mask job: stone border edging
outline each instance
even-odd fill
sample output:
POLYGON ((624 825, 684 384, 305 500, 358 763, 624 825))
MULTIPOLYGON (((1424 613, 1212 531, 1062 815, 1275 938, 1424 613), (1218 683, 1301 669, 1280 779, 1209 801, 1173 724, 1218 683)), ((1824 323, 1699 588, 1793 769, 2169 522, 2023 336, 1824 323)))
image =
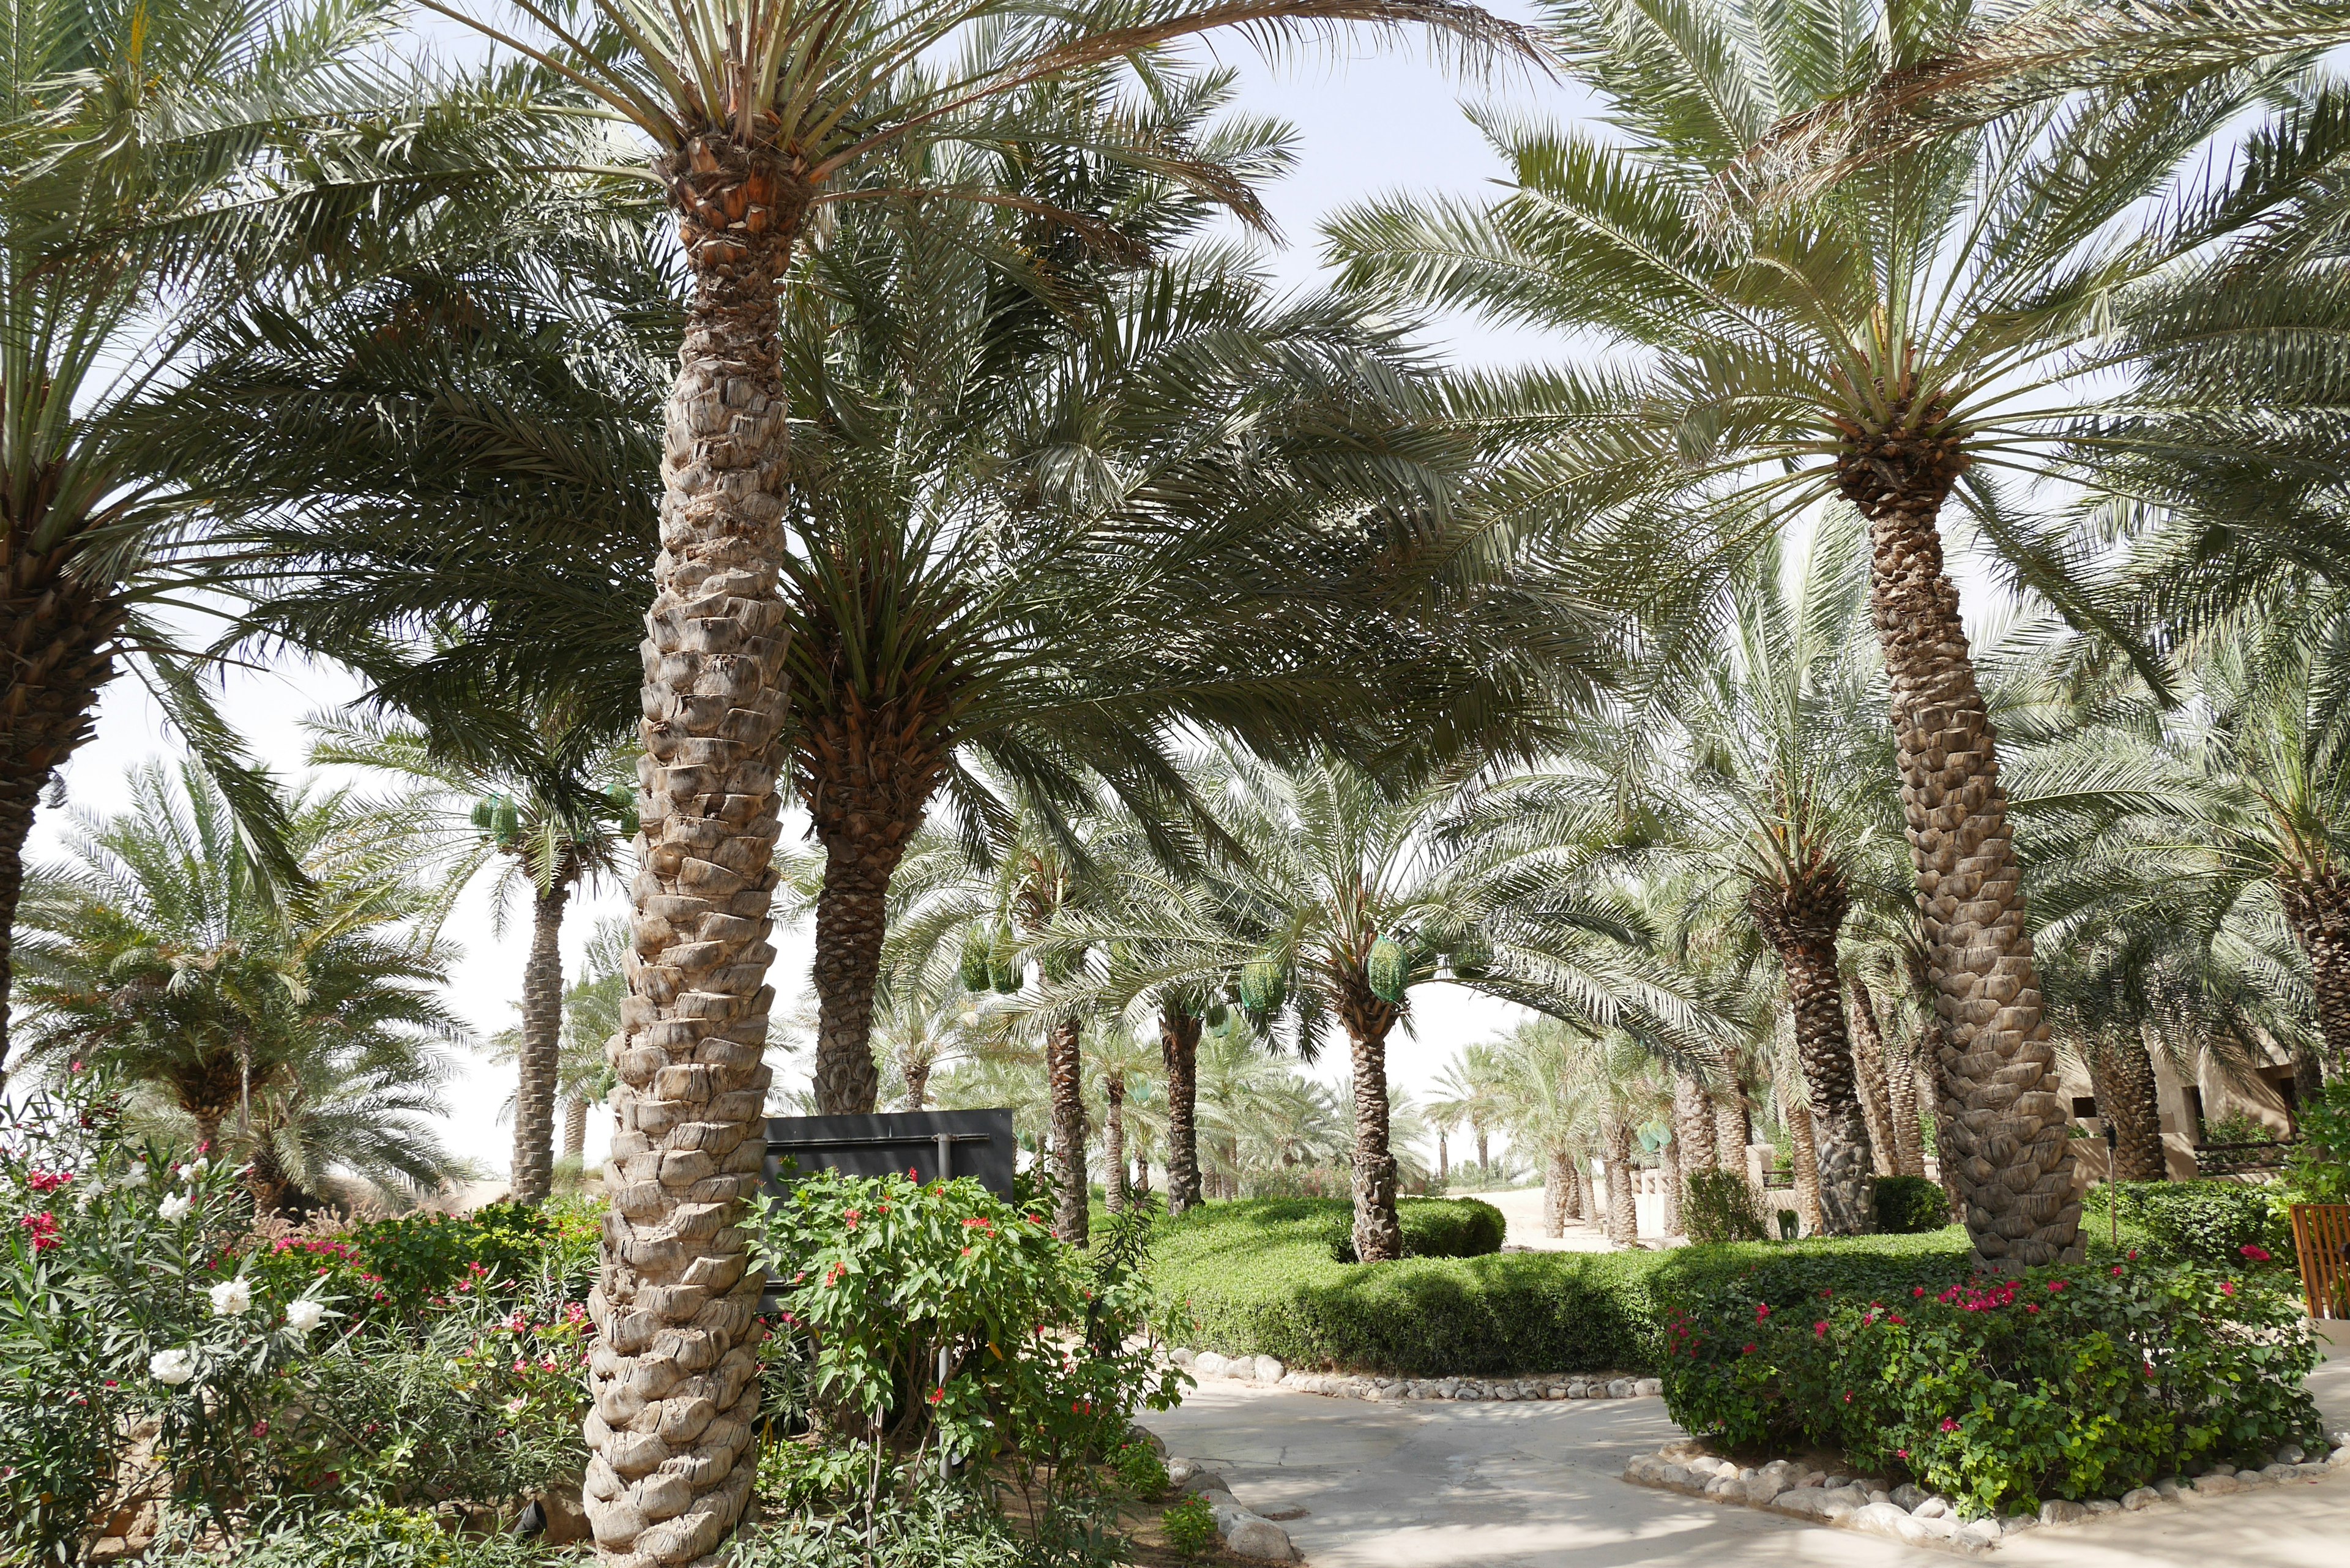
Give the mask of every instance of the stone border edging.
POLYGON ((1178 1346, 1167 1353, 1167 1359, 1186 1371, 1330 1397, 1393 1403, 1418 1400, 1454 1400, 1517 1401, 1660 1397, 1661 1380, 1620 1375, 1547 1375, 1521 1378, 1403 1378, 1372 1375, 1317 1374, 1295 1372, 1273 1356, 1234 1357, 1178 1346))
POLYGON ((2045 1502, 2037 1514, 1961 1520, 1949 1497, 1929 1494, 1910 1483, 1888 1490, 1881 1480, 1813 1470, 1794 1460, 1774 1460, 1758 1469, 1702 1452, 1700 1445, 1685 1439, 1628 1462, 1622 1475, 1627 1481, 1725 1503, 1758 1508, 1815 1522, 1885 1535, 1910 1544, 1938 1546, 1974 1555, 1996 1550, 2008 1537, 2033 1529, 2077 1523, 2094 1518, 2244 1491, 2255 1487, 2350 1475, 2350 1430, 2328 1434, 2334 1448, 2325 1459, 2307 1460, 2296 1446, 2282 1448, 2264 1469, 2234 1470, 2220 1467, 2185 1482, 2169 1477, 2116 1499, 2045 1502))
MULTIPOLYGON (((1179 1497, 1197 1495, 1207 1503, 1223 1547, 1235 1555, 1260 1561, 1295 1562, 1302 1556, 1281 1525, 1237 1502, 1221 1474, 1196 1459, 1168 1456, 1165 1459, 1170 1483, 1179 1497)), ((1291 1511, 1286 1517, 1301 1517, 1303 1510, 1291 1511)))

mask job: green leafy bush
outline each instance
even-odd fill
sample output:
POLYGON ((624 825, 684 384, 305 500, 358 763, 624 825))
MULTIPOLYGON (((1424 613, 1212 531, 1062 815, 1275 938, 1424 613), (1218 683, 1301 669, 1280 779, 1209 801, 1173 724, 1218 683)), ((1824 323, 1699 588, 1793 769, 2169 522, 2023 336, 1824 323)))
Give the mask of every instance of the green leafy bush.
POLYGON ((807 1513, 748 1528, 725 1551, 728 1568, 1021 1568, 1032 1560, 1024 1542, 1006 1526, 1002 1517, 965 1488, 931 1484, 872 1516, 807 1513))
POLYGON ((1121 1488, 1135 1497, 1149 1501, 1161 1497, 1171 1484, 1169 1473, 1158 1451, 1148 1441, 1129 1440, 1112 1456, 1111 1467, 1121 1488))
POLYGON ((780 1282, 775 1355, 800 1363, 806 1417, 823 1433, 883 1445, 890 1457, 863 1501, 877 1504, 876 1486, 910 1484, 941 1442, 956 1454, 1004 1453, 1025 1480, 1045 1473, 1048 1502, 1080 1484, 1084 1458, 1112 1452, 1123 1440, 1138 1407, 1168 1408, 1176 1401, 1182 1374, 1153 1365, 1155 1305, 1138 1272, 1149 1220, 1141 1214, 1111 1222, 1087 1255, 1056 1242, 1040 1213, 1002 1202, 971 1179, 925 1186, 905 1176, 859 1179, 827 1174, 796 1182, 782 1199, 762 1196, 753 1218, 755 1260, 780 1282))
POLYGON ((164 1549, 149 1556, 150 1568, 538 1568, 556 1560, 552 1552, 530 1541, 502 1534, 461 1533, 446 1528, 433 1512, 370 1505, 345 1512, 326 1514, 266 1534, 233 1551, 225 1559, 210 1551, 164 1549))
POLYGON ((1921 1177, 1885 1176, 1874 1179, 1874 1209, 1878 1231, 1888 1234, 1915 1234, 1942 1230, 1950 1224, 1950 1201, 1939 1184, 1921 1177))
MULTIPOLYGON (((1506 1233, 1506 1218, 1492 1205, 1472 1199, 1404 1199, 1398 1205, 1405 1257, 1464 1258, 1489 1255, 1500 1251, 1506 1233)), ((1335 1261, 1348 1263, 1357 1262, 1352 1232, 1353 1215, 1350 1202, 1333 1230, 1330 1252, 1335 1261)))
POLYGON ((546 1281, 569 1299, 583 1301, 595 1272, 602 1201, 563 1198, 538 1208, 512 1204, 490 1204, 467 1215, 416 1214, 369 1221, 324 1232, 252 1237, 241 1250, 242 1267, 259 1279, 306 1282, 314 1275, 357 1316, 397 1316, 414 1319, 493 1282, 546 1281))
POLYGON ((1193 1495, 1162 1511, 1160 1521, 1162 1533, 1170 1548, 1186 1556, 1195 1556, 1213 1546, 1218 1537, 1211 1511, 1202 1498, 1193 1495))
MULTIPOLYGON (((2127 1182, 2114 1184, 2122 1220, 2140 1227, 2158 1249, 2177 1255, 2228 1268, 2244 1268, 2247 1246, 2287 1261, 2293 1255, 2289 1220, 2279 1211, 2272 1191, 2264 1185, 2207 1179, 2179 1182, 2127 1182)), ((2107 1195, 2102 1191, 2094 1194, 2085 1207, 2094 1212, 2107 1195)))
POLYGON ((1767 1233, 1753 1189, 1743 1175, 1725 1170, 1700 1170, 1689 1173, 1684 1180, 1682 1220, 1685 1231, 1691 1244, 1764 1241, 1767 1233))
POLYGON ((1195 1322, 1189 1344, 1229 1355, 1271 1355, 1298 1367, 1333 1367, 1423 1376, 1643 1370, 1658 1365, 1658 1326, 1663 1306, 1732 1282, 1792 1299, 1849 1280, 1899 1292, 1929 1278, 1938 1285, 1964 1273, 1970 1246, 1960 1228, 1918 1236, 1688 1247, 1662 1252, 1579 1253, 1529 1251, 1465 1259, 1413 1258, 1366 1266, 1336 1262, 1326 1243, 1332 1226, 1351 1210, 1336 1200, 1274 1199, 1207 1204, 1161 1226, 1155 1241, 1154 1277, 1160 1296, 1195 1322))
POLYGON ((2112 1497, 2205 1459, 2255 1459, 2285 1440, 2315 1446, 2319 1417, 2302 1382, 2318 1356, 2288 1293, 2203 1264, 2143 1260, 2080 1268, 2063 1266, 1901 1293, 1817 1291, 1808 1299, 1771 1301, 1733 1284, 1667 1312, 1664 1382, 1669 1411, 1690 1433, 1763 1448, 1839 1447, 1864 1470, 1910 1474, 1974 1513, 2033 1507, 2050 1498, 2112 1497))
POLYGON ((2292 1200, 2308 1203, 2338 1203, 2350 1201, 2350 1076, 2337 1075, 2313 1102, 2303 1106, 2298 1118, 2303 1139, 2290 1157, 2284 1183, 2292 1200))

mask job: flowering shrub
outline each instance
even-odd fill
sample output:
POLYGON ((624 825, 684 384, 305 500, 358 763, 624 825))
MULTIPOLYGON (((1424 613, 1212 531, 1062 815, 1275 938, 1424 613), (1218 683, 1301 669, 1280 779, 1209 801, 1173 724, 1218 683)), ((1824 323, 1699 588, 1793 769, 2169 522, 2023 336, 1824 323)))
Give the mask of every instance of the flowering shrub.
POLYGON ((335 1304, 312 1282, 265 1283, 242 1272, 231 1243, 244 1231, 250 1210, 238 1175, 200 1157, 184 1162, 122 1136, 123 1094, 96 1075, 73 1075, 61 1088, 0 1112, 0 1213, 15 1217, 0 1241, 0 1556, 38 1561, 69 1556, 99 1507, 164 1497, 214 1514, 241 1513, 255 1493, 286 1368, 303 1360, 335 1304), (155 1464, 133 1469, 123 1459, 121 1435, 150 1430, 155 1464))
MULTIPOLYGON (((271 1532, 240 1551, 233 1560, 233 1568, 531 1568, 555 1561, 553 1552, 536 1542, 507 1535, 462 1534, 449 1530, 431 1512, 369 1505, 342 1513, 328 1514, 271 1532)), ((216 1552, 174 1542, 149 1554, 149 1568, 223 1568, 216 1552)))
POLYGON ((918 1470, 941 1442, 958 1456, 1003 1455, 1024 1483, 1047 1467, 1055 1487, 1074 1480, 1081 1458, 1115 1449, 1137 1407, 1167 1408, 1177 1399, 1181 1374, 1151 1365, 1151 1298, 1138 1272, 1146 1221, 1110 1224, 1088 1257, 1054 1241, 1042 1213, 1000 1201, 972 1179, 922 1185, 905 1176, 861 1179, 826 1175, 799 1182, 781 1199, 762 1197, 754 1217, 757 1259, 779 1283, 773 1357, 799 1365, 806 1417, 834 1440, 877 1444, 918 1470))
POLYGON ((1731 1287, 1666 1315, 1664 1381, 1669 1410, 1686 1429, 1744 1445, 1839 1447, 1862 1469, 1910 1474, 1974 1513, 2035 1506, 2043 1499, 2112 1496, 2208 1458, 2251 1459, 2286 1440, 2314 1444, 2319 1419, 2302 1382, 2317 1356, 2294 1300, 2266 1283, 2195 1264, 2135 1259, 2102 1267, 2053 1267, 1887 1296, 1842 1296, 1825 1285, 1797 1310, 1731 1287))
MULTIPOLYGON (((2159 1250, 2223 1267, 2243 1267, 2245 1245, 2290 1259, 2293 1255, 2290 1224, 2268 1186, 2213 1179, 2176 1182, 2156 1181, 2118 1183, 2115 1191, 2122 1221, 2138 1227, 2159 1250)), ((2102 1189, 2091 1194, 2086 1204, 2091 1214, 2103 1209, 2107 1194, 2102 1189)))
POLYGON ((594 1272, 601 1202, 566 1199, 536 1209, 514 1204, 488 1205, 468 1215, 419 1214, 274 1234, 255 1233, 242 1251, 247 1272, 274 1282, 317 1277, 326 1290, 344 1299, 352 1316, 417 1318, 483 1287, 486 1280, 519 1289, 522 1281, 552 1281, 569 1298, 583 1300, 594 1272))

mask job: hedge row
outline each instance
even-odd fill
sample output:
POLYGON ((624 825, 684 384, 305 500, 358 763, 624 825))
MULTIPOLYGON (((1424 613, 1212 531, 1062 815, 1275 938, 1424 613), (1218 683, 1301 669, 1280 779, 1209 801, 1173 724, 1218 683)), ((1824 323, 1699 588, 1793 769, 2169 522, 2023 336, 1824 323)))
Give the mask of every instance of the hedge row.
POLYGON ((1159 1291, 1191 1315, 1193 1345, 1229 1355, 1270 1355, 1300 1367, 1377 1371, 1419 1376, 1652 1370, 1661 1364, 1657 1328, 1669 1306, 1734 1283, 1759 1299, 1794 1303, 1825 1287, 1905 1294, 1920 1283, 1938 1290, 1966 1274, 1970 1244, 1960 1228, 1919 1235, 1607 1253, 1518 1252, 1464 1258, 1417 1257, 1367 1267, 1336 1262, 1329 1243, 1350 1212, 1344 1201, 1292 1198, 1211 1204, 1166 1225, 1155 1248, 1154 1277, 1159 1291))

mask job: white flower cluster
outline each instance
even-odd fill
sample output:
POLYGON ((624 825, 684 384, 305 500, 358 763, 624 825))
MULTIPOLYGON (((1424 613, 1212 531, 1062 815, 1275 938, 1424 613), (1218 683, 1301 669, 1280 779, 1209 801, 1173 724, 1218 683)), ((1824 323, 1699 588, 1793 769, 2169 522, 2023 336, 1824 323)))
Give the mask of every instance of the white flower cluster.
POLYGON ((187 1217, 192 1206, 191 1199, 187 1194, 174 1191, 162 1199, 158 1205, 158 1216, 167 1223, 176 1223, 187 1217))
POLYGON ((219 1282, 210 1288, 209 1293, 213 1314, 221 1317, 239 1315, 252 1308, 253 1295, 249 1282, 242 1276, 219 1282))
POLYGON ((326 1314, 322 1303, 305 1297, 289 1303, 286 1309, 286 1326, 294 1334, 306 1335, 318 1326, 326 1314))
POLYGON ((186 1348, 174 1348, 159 1352, 151 1356, 149 1365, 151 1375, 159 1382, 170 1387, 177 1387, 189 1382, 194 1375, 192 1353, 186 1348))

